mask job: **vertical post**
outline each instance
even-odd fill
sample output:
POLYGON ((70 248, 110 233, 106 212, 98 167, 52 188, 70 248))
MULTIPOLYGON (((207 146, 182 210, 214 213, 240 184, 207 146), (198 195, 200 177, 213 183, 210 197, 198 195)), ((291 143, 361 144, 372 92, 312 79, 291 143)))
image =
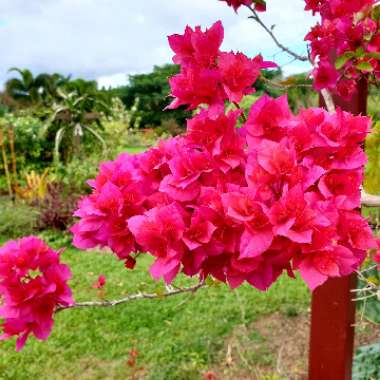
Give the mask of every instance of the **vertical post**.
MULTIPOLYGON (((355 304, 352 300, 352 295, 351 290, 356 288, 357 278, 354 274, 347 277, 329 279, 326 283, 315 290, 312 297, 312 307, 310 341, 309 360, 309 380, 351 380, 352 376, 352 366, 354 343, 355 304)), ((335 104, 339 107, 354 114, 366 114, 368 90, 367 81, 364 79, 357 84, 357 92, 350 101, 345 101, 338 97, 334 97, 335 104)), ((322 106, 323 104, 323 99, 319 99, 322 106)))

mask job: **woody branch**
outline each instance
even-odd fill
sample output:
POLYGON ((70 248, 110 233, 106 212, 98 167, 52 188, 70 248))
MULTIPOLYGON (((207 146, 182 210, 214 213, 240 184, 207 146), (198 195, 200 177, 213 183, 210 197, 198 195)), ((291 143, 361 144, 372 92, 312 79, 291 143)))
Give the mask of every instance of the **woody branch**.
POLYGON ((202 281, 193 286, 181 288, 167 287, 166 292, 162 293, 140 293, 132 294, 120 299, 115 300, 95 301, 91 301, 77 302, 71 305, 67 306, 61 306, 57 307, 56 312, 68 309, 83 308, 102 307, 112 307, 127 303, 133 301, 144 299, 159 299, 168 298, 173 296, 182 294, 187 293, 193 293, 197 292, 201 288, 208 286, 202 281))

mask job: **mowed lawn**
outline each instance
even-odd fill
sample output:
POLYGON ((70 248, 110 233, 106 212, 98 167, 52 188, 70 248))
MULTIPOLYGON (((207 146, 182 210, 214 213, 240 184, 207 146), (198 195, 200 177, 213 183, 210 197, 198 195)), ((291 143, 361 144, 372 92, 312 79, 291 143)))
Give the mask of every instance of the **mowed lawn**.
MULTIPOLYGON (((167 380, 203 379, 203 373, 216 364, 226 339, 241 323, 249 323, 264 315, 278 311, 289 315, 306 309, 309 304, 310 295, 304 284, 284 277, 266 294, 244 285, 237 291, 231 291, 224 285, 203 289, 194 295, 186 294, 165 299, 135 301, 112 308, 66 310, 58 313, 52 334, 47 342, 38 342, 32 336, 21 353, 14 352, 14 341, 0 342, 0 380, 68 379, 133 379, 131 368, 127 364, 128 354, 132 348, 136 348, 139 354, 137 358, 138 373, 136 379, 167 380)), ((98 299, 98 291, 91 287, 99 274, 104 274, 107 278, 105 299, 114 299, 139 291, 159 292, 164 290, 163 284, 154 282, 147 271, 151 261, 147 255, 140 257, 136 270, 127 270, 110 252, 81 252, 71 247, 63 255, 63 260, 72 266, 74 277, 71 283, 76 301, 98 299)), ((50 234, 50 243, 56 247, 67 244, 63 236, 50 234)), ((179 279, 177 285, 190 284, 189 280, 179 279)), ((257 357, 259 361, 269 359, 257 357)))

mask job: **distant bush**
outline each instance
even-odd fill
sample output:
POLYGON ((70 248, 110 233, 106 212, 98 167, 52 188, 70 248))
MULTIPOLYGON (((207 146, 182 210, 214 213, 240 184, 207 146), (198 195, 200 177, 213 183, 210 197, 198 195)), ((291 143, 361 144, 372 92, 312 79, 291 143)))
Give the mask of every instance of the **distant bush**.
POLYGON ((173 100, 169 96, 170 90, 168 82, 168 78, 179 72, 179 67, 173 64, 169 64, 161 66, 155 66, 152 73, 129 75, 129 85, 110 90, 111 95, 119 97, 128 109, 132 107, 137 97, 140 101, 139 109, 135 116, 141 119, 141 128, 146 128, 150 126, 156 127, 161 125, 162 121, 166 119, 175 119, 179 125, 184 125, 186 117, 190 117, 190 113, 182 109, 176 110, 170 110, 163 112, 164 108, 173 100))
POLYGON ((183 126, 179 125, 175 118, 168 118, 170 119, 166 119, 162 120, 161 125, 156 128, 155 131, 158 136, 175 136, 184 132, 184 130, 183 126))
POLYGON ((9 201, 2 200, 0 204, 0 237, 14 238, 19 237, 24 235, 28 235, 32 233, 37 223, 38 215, 38 210, 23 203, 18 203, 14 204, 9 201))
POLYGON ((53 229, 64 231, 68 229, 74 221, 73 214, 76 208, 79 195, 68 191, 62 183, 50 183, 48 186, 48 190, 46 196, 41 200, 35 201, 33 205, 38 211, 38 218, 36 222, 36 227, 38 230, 53 229))
POLYGON ((9 113, 0 118, 0 127, 4 130, 5 143, 8 144, 8 137, 7 130, 10 126, 13 128, 15 135, 15 146, 17 165, 20 170, 25 169, 40 169, 50 165, 53 158, 52 152, 54 146, 52 141, 43 137, 42 133, 44 129, 44 123, 39 119, 25 112, 21 112, 17 114, 9 113))
POLYGON ((74 159, 65 164, 59 164, 52 168, 52 173, 50 177, 52 182, 61 183, 66 192, 68 191, 74 194, 81 194, 89 191, 90 188, 86 181, 93 178, 96 176, 100 162, 105 161, 107 158, 97 154, 94 154, 82 160, 78 159, 74 159))

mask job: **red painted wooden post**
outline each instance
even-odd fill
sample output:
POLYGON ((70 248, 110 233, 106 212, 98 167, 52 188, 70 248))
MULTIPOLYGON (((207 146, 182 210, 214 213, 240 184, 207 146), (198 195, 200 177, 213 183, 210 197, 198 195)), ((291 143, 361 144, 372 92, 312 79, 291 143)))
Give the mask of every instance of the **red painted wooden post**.
MULTIPOLYGON (((311 330, 310 337, 309 366, 309 380, 351 380, 354 337, 355 305, 352 301, 352 296, 351 289, 355 288, 357 281, 356 275, 343 278, 331 279, 315 291, 312 298, 311 330)), ((367 106, 367 84, 365 80, 358 82, 358 90, 356 95, 348 102, 338 98, 334 98, 335 104, 344 110, 349 111, 355 114, 366 114, 367 106)))

